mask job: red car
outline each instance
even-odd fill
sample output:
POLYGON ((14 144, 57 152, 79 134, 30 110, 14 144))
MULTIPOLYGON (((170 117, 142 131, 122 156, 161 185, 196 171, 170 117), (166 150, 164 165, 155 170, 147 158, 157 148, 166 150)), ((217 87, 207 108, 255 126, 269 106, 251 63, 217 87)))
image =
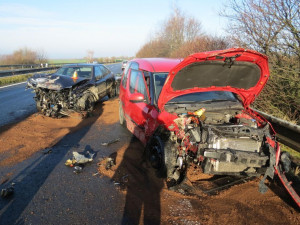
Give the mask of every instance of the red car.
MULTIPOLYGON (((198 53, 192 55, 183 60, 179 59, 164 59, 160 58, 134 59, 128 63, 121 80, 119 97, 120 101, 119 109, 120 123, 124 125, 145 145, 146 155, 153 167, 157 169, 165 175, 169 184, 178 184, 184 177, 187 166, 191 163, 202 167, 203 173, 225 175, 243 175, 254 176, 265 175, 260 186, 260 191, 265 191, 264 179, 268 176, 272 178, 276 172, 282 179, 286 178, 280 171, 280 146, 275 140, 275 133, 269 122, 249 107, 264 87, 269 77, 269 70, 267 57, 257 52, 240 48, 217 51, 198 53)), ((299 197, 294 195, 294 199, 299 202, 299 197)), ((292 189, 287 187, 288 191, 292 194, 292 189)))

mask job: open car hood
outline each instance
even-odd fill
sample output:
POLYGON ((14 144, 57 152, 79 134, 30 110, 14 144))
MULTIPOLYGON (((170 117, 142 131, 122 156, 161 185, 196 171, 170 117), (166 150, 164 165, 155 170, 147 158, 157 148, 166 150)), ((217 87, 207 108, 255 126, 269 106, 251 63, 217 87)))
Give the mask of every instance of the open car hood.
POLYGON ((254 101, 256 97, 261 91, 265 85, 269 77, 268 60, 266 56, 255 51, 242 49, 243 48, 234 48, 230 49, 208 52, 198 53, 190 55, 169 72, 159 97, 158 102, 158 106, 161 110, 168 101, 178 96, 197 92, 216 91, 229 91, 239 95, 245 107, 249 106, 254 101))
POLYGON ((48 75, 42 74, 35 74, 33 77, 28 79, 28 85, 33 87, 34 88, 42 88, 54 90, 58 91, 66 88, 70 88, 80 83, 84 80, 88 80, 89 79, 79 78, 75 79, 71 77, 61 75, 53 74, 48 75))

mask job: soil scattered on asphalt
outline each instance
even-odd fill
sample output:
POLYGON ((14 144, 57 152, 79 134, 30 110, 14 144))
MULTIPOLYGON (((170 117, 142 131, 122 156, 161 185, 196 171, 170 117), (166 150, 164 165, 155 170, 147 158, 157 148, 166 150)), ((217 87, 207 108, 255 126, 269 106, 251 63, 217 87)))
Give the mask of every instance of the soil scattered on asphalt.
POLYGON ((0 138, 0 166, 4 166, 13 165, 26 159, 36 152, 54 145, 66 135, 71 132, 77 131, 86 126, 91 124, 95 117, 99 117, 96 122, 100 123, 111 124, 118 122, 118 117, 112 116, 112 111, 118 111, 118 99, 112 100, 97 104, 95 109, 90 117, 83 119, 81 115, 77 113, 73 113, 70 117, 65 117, 60 119, 48 117, 38 113, 32 115, 26 119, 16 124, 1 127, 0 138))
MULTIPOLYGON (((281 199, 276 193, 285 193, 285 190, 272 181, 270 184, 271 190, 264 194, 259 193, 258 189, 259 179, 257 178, 248 182, 236 185, 215 195, 207 195, 199 190, 192 190, 197 195, 185 195, 168 189, 163 179, 158 177, 157 173, 148 163, 143 160, 143 153, 144 147, 136 138, 132 138, 130 143, 121 140, 123 143, 122 147, 116 151, 113 147, 111 157, 116 164, 107 170, 106 167, 107 160, 103 159, 99 164, 98 170, 101 175, 108 176, 114 183, 115 187, 126 195, 125 212, 132 222, 138 224, 155 224, 158 220, 162 224, 268 224, 297 224, 300 219, 299 212, 284 201, 292 202, 286 194, 281 199)), ((190 167, 187 172, 188 184, 199 181, 205 181, 214 177, 201 173, 201 170, 195 167, 190 167)), ((118 111, 110 111, 118 118, 118 111)))

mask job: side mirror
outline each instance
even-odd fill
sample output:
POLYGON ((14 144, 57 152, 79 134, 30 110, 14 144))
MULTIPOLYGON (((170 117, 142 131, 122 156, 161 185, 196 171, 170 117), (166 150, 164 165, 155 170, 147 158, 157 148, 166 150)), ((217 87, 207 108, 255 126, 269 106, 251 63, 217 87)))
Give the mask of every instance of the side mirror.
POLYGON ((138 103, 146 101, 145 100, 145 98, 143 94, 139 93, 135 93, 133 94, 129 97, 129 101, 134 103, 138 103))

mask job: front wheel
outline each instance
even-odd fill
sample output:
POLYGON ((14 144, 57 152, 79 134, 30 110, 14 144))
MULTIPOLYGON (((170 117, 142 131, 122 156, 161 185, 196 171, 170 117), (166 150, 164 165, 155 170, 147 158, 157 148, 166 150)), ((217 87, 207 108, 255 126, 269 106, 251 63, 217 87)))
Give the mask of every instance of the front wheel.
POLYGON ((182 179, 184 175, 184 171, 178 168, 177 163, 177 156, 176 149, 173 143, 169 140, 165 140, 165 141, 159 136, 154 136, 150 141, 146 149, 146 157, 149 162, 153 168, 157 169, 158 174, 163 177, 167 179, 167 182, 168 186, 173 186, 179 183, 182 179))
POLYGON ((94 108, 95 104, 95 100, 94 96, 90 93, 86 93, 82 98, 80 98, 77 104, 80 110, 91 112, 94 108))
POLYGON ((112 98, 116 96, 116 88, 113 86, 112 86, 109 91, 108 93, 108 97, 111 98, 112 98))

